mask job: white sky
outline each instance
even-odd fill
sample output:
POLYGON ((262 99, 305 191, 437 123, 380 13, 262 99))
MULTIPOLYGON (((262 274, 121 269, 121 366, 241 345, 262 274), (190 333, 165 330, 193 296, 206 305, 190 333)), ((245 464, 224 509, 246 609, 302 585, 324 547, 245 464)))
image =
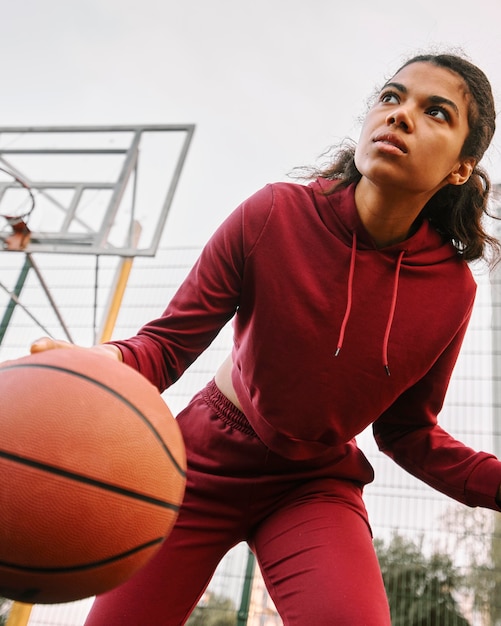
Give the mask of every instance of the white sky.
MULTIPOLYGON (((22 125, 155 124, 196 123, 197 131, 167 225, 167 243, 201 245, 212 231, 239 202, 265 183, 283 178, 296 165, 311 164, 323 150, 345 136, 358 137, 358 117, 364 112, 367 96, 410 55, 431 46, 460 47, 490 76, 499 108, 501 104, 501 0, 459 0, 382 2, 378 0, 251 0, 16 0, 2 0, 0 48, 2 62, 0 126, 22 125)), ((501 131, 485 165, 495 182, 501 182, 501 131)))

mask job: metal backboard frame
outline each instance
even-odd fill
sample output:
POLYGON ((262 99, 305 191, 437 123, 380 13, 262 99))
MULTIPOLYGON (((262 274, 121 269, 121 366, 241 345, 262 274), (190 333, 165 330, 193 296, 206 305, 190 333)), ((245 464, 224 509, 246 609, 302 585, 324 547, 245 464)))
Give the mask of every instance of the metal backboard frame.
POLYGON ((166 125, 23 127, 0 127, 0 246, 5 250, 23 250, 28 253, 41 252, 75 254, 111 255, 127 257, 155 256, 195 129, 193 124, 166 125), (15 229, 24 231, 26 237, 12 245, 12 236, 15 229), (142 234, 137 242, 138 223, 142 234))

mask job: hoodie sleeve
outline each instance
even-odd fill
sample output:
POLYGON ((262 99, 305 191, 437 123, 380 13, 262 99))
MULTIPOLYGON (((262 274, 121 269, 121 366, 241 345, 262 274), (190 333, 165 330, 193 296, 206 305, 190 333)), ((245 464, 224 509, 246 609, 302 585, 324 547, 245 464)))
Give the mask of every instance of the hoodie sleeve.
POLYGON ((379 449, 410 473, 434 488, 468 506, 479 506, 500 511, 496 499, 501 479, 501 462, 492 454, 474 450, 454 438, 437 424, 437 417, 442 407, 450 376, 458 355, 466 329, 466 321, 453 341, 426 375, 416 384, 403 393, 394 403, 373 425, 373 432, 379 449))
POLYGON ((253 195, 230 214, 209 240, 195 264, 160 317, 144 325, 135 336, 128 339, 110 342, 121 350, 124 362, 140 372, 162 391, 175 382, 182 374, 211 343, 223 327, 233 316, 238 308, 246 258, 259 235, 271 209, 272 201, 272 189, 268 185, 253 195))

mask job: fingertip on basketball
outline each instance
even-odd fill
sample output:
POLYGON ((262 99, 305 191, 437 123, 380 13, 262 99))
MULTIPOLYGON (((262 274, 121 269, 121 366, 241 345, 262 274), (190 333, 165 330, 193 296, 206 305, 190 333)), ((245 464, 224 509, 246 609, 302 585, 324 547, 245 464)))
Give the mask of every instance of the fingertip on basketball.
POLYGON ((30 353, 32 354, 42 352, 53 349, 61 348, 65 348, 72 347, 72 344, 62 341, 55 340, 49 337, 41 337, 33 342, 30 347, 30 353))
POLYGON ((33 342, 30 346, 30 352, 31 354, 44 351, 50 349, 51 339, 47 337, 41 337, 33 342))

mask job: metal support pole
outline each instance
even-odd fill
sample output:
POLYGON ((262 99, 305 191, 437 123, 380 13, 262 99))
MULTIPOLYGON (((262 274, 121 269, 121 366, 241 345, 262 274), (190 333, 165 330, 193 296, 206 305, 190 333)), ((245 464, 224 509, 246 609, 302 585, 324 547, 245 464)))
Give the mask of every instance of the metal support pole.
POLYGON ((248 618, 249 610, 255 566, 255 556, 249 548, 248 552, 246 570, 240 605, 237 616, 237 626, 246 626, 248 618))
MULTIPOLYGON (((494 453, 501 459, 501 339, 501 278, 500 271, 496 268, 493 273, 491 285, 492 313, 492 397, 493 424, 494 453)), ((491 541, 491 554, 492 564, 496 573, 501 572, 501 523, 500 516, 495 516, 494 529, 491 541)), ((490 616, 493 626, 501 626, 501 586, 500 582, 494 582, 492 593, 493 602, 490 608, 490 616)))
POLYGON ((31 267, 31 265, 28 257, 25 257, 25 261, 18 278, 9 302, 4 313, 2 320, 0 323, 0 345, 1 345, 17 304, 19 296, 23 288, 29 271, 31 267))
MULTIPOLYGON (((120 262, 115 277, 113 286, 110 290, 109 298, 105 312, 105 318, 99 333, 99 343, 103 343, 110 340, 114 329, 131 270, 134 259, 133 257, 123 257, 120 262)), ((138 222, 134 222, 134 230, 132 234, 132 244, 137 246, 142 228, 138 222)))
POLYGON ((29 620, 33 605, 23 603, 15 602, 12 606, 10 610, 9 615, 6 622, 6 626, 27 626, 29 620))
POLYGON ((69 342, 73 344, 73 341, 69 330, 65 323, 63 318, 51 293, 49 288, 46 283, 31 253, 27 253, 27 259, 35 272, 40 283, 46 295, 57 318, 69 342))
MULTIPOLYGON (((491 322, 492 354, 492 397, 494 454, 501 460, 501 267, 496 267, 493 271, 491 277, 491 294, 492 318, 491 322)), ((501 572, 501 520, 499 514, 495 519, 493 534, 491 540, 491 554, 492 564, 496 573, 501 572)), ((493 626, 501 626, 501 583, 495 581, 492 593, 493 602, 490 609, 490 618, 493 626)), ((501 185, 496 185, 495 190, 498 194, 496 200, 495 215, 501 215, 501 185)), ((501 234, 501 230, 498 225, 495 235, 499 238, 501 234)))

